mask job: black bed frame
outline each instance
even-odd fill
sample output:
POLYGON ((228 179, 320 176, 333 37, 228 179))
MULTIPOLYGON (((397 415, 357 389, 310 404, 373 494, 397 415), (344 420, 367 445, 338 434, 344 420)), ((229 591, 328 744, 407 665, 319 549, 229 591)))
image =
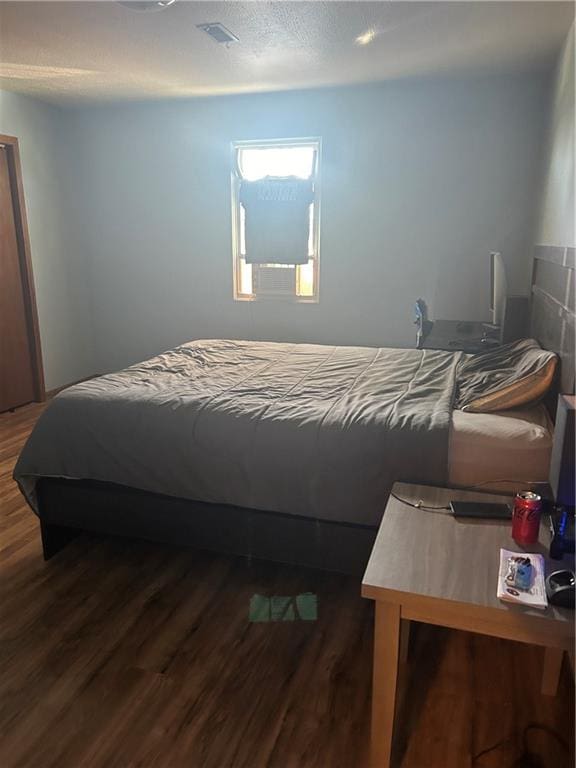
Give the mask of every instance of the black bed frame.
POLYGON ((37 485, 40 523, 44 558, 49 559, 82 531, 143 539, 292 564, 346 573, 361 574, 367 563, 377 532, 377 527, 347 523, 338 523, 305 517, 195 501, 153 493, 105 482, 68 480, 56 478, 42 478, 37 485))
MULTIPOLYGON (((44 556, 48 560, 82 531, 145 539, 294 564, 348 573, 362 573, 368 560, 377 532, 375 527, 333 522, 230 506, 206 503, 155 494, 110 483, 43 478, 38 485, 39 516, 44 556)), ((532 285, 530 333, 545 348, 558 353, 561 363, 557 383, 550 395, 548 405, 551 415, 555 415, 557 392, 574 392, 574 293, 566 289, 574 280, 574 249, 538 246, 535 251, 532 285)))

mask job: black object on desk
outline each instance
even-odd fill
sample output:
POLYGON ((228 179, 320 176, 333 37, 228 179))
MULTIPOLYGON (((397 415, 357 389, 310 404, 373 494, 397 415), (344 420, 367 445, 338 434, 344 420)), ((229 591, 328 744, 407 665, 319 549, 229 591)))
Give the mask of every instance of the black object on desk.
POLYGON ((551 539, 550 548, 550 557, 553 559, 562 559, 565 553, 575 553, 575 528, 574 509, 570 510, 562 507, 556 507, 552 512, 549 519, 551 539))
POLYGON ((489 335, 486 324, 479 322, 436 320, 435 322, 426 320, 427 324, 417 336, 417 345, 419 349, 432 349, 450 351, 462 351, 472 353, 487 351, 499 345, 499 341, 489 335))
POLYGON ((561 570, 549 574, 546 580, 546 590, 548 599, 551 604, 560 606, 566 608, 574 609, 575 605, 575 587, 576 583, 574 571, 561 570))
POLYGON ((456 518, 474 518, 482 520, 492 519, 511 520, 512 516, 512 508, 506 503, 459 501, 450 501, 450 507, 452 512, 456 518))

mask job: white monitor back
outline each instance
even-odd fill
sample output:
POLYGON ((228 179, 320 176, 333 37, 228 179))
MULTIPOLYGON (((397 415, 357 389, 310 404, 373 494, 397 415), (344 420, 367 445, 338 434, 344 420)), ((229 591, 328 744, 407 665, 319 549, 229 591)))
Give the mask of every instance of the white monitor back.
POLYGON ((493 324, 502 328, 505 316, 507 291, 507 280, 504 262, 501 254, 494 251, 491 255, 491 310, 492 316, 491 320, 493 324))

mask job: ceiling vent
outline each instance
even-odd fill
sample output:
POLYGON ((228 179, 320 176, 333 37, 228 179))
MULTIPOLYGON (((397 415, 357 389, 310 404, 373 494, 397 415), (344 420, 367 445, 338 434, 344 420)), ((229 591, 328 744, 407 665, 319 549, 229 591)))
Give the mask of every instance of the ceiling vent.
POLYGON ((134 11, 143 12, 155 12, 163 10, 173 4, 177 0, 118 0, 119 4, 134 11))
POLYGON ((197 24, 197 28, 201 29, 207 34, 216 42, 220 44, 229 44, 233 42, 238 42, 239 38, 225 28, 223 24, 217 22, 213 23, 197 24))

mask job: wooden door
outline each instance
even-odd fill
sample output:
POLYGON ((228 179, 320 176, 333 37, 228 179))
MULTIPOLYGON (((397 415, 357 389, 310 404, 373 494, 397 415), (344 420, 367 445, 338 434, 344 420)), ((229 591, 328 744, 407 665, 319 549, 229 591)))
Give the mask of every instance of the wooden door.
POLYGON ((9 137, 0 137, 0 412, 43 398, 43 386, 37 329, 36 313, 31 272, 19 163, 16 140, 9 137))

